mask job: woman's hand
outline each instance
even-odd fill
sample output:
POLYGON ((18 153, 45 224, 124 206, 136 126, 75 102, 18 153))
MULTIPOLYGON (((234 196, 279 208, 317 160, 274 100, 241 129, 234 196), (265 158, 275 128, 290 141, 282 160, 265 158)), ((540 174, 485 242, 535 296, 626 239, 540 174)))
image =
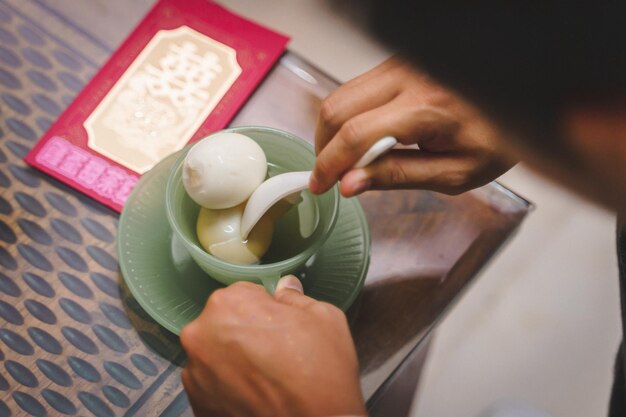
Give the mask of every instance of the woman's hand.
POLYGON ((338 308, 303 295, 301 283, 291 275, 282 279, 273 297, 261 286, 246 282, 239 282, 213 293, 199 317, 185 327, 181 333, 181 342, 188 355, 188 363, 182 374, 183 383, 196 416, 299 416, 366 415, 360 390, 357 359, 345 315, 338 308))
POLYGON ((428 189, 449 194, 457 194, 488 183, 508 170, 515 163, 506 157, 499 144, 499 132, 482 117, 477 110, 400 59, 392 58, 383 64, 343 85, 325 99, 322 105, 315 139, 318 156, 309 187, 314 193, 323 193, 341 179, 340 191, 345 196, 353 196, 369 189, 402 189, 411 188, 428 189), (350 170, 371 145, 384 136, 395 136, 401 144, 410 146, 395 150, 364 168, 350 170))

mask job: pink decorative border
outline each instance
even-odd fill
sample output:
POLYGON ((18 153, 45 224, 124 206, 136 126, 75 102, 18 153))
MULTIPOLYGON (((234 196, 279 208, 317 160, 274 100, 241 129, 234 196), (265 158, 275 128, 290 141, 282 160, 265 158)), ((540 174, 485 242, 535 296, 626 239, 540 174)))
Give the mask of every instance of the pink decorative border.
POLYGON ((94 155, 58 136, 52 136, 44 145, 36 155, 36 162, 53 170, 81 186, 94 192, 98 195, 122 206, 140 177, 136 175, 130 175, 119 167, 108 162, 94 155))

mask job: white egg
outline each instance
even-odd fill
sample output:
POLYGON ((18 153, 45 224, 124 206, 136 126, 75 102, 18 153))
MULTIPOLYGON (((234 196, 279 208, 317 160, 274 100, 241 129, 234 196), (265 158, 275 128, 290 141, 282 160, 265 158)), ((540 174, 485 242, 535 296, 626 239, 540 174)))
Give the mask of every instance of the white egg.
POLYGON ((211 209, 223 209, 233 207, 243 203, 264 180, 267 172, 267 160, 262 148, 252 139, 242 134, 225 132, 212 135, 200 141, 191 148, 183 163, 182 179, 184 187, 191 198, 200 206, 211 209))
POLYGON ((272 239, 274 218, 272 214, 264 216, 256 225, 249 235, 246 241, 242 241, 240 228, 241 220, 245 204, 241 204, 235 207, 219 210, 201 208, 197 222, 197 236, 204 249, 214 256, 228 262, 240 264, 253 264, 258 262, 267 251, 272 239))

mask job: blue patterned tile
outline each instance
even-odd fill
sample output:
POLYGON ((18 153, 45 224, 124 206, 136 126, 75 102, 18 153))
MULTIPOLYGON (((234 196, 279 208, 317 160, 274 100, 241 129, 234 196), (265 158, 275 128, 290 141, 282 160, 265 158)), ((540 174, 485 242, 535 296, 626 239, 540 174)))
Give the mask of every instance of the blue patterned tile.
POLYGON ((90 313, 82 306, 78 303, 70 299, 64 297, 59 299, 59 305, 67 315, 76 321, 85 324, 90 324, 92 321, 92 317, 90 313))
POLYGON ((10 66, 16 68, 22 66, 22 62, 18 55, 11 50, 7 48, 0 46, 0 63, 4 63, 5 65, 10 66))
POLYGON ((88 270, 88 266, 84 260, 78 253, 71 249, 66 247, 56 247, 55 250, 58 256, 69 266, 76 270, 81 272, 85 272, 88 270))
POLYGON ((44 45, 45 41, 43 37, 39 31, 30 26, 23 24, 18 27, 18 32, 20 33, 21 37, 25 39, 32 44, 37 45, 44 45))
POLYGON ((11 395, 20 408, 33 416, 38 417, 43 417, 47 414, 45 409, 39 401, 29 394, 20 391, 16 391, 11 395))
POLYGON ((37 135, 32 128, 23 122, 17 119, 13 118, 6 118, 5 122, 11 131, 20 137, 30 141, 34 141, 38 139, 37 135))
POLYGON ((118 283, 114 280, 103 274, 96 272, 90 273, 90 277, 94 283, 101 291, 114 298, 119 299, 121 291, 118 283))
POLYGON ((100 223, 93 219, 89 218, 81 218, 81 223, 86 230, 93 236, 102 241, 107 242, 113 242, 114 238, 113 234, 104 226, 100 223))
POLYGON ((129 349, 127 345, 121 337, 115 332, 109 328, 98 324, 97 324, 92 327, 93 332, 98 338, 101 342, 111 349, 117 352, 123 353, 127 353, 129 349))
POLYGON ((6 223, 2 220, 0 220, 0 241, 3 241, 9 244, 13 244, 17 241, 17 237, 11 227, 9 227, 7 223, 6 223))
POLYGON ((38 386, 39 383, 35 375, 27 368, 23 365, 15 361, 11 360, 4 361, 5 368, 10 375, 19 383, 27 387, 33 388, 38 386))
POLYGON ((38 107, 52 116, 57 117, 61 113, 62 109, 57 103, 48 97, 40 93, 36 93, 31 96, 33 103, 38 107))
POLYGON ((68 387, 72 385, 72 379, 68 373, 65 370, 55 363, 45 359, 37 359, 36 364, 39 370, 51 381, 56 384, 64 387, 68 387))
POLYGON ((18 225, 21 229, 29 238, 38 243, 45 245, 52 245, 52 238, 48 232, 44 229, 37 223, 24 218, 20 218, 16 221, 18 225))
POLYGON ((15 297, 19 297, 22 293, 18 285, 11 278, 4 274, 5 273, 0 272, 0 291, 10 296, 15 297))
MULTIPOLYGON (((10 385, 7 379, 0 373, 0 391, 7 391, 10 387, 10 385)), ((2 415, 1 413, 0 415, 2 415)))
POLYGON ((54 122, 50 119, 46 117, 38 117, 36 121, 37 126, 42 132, 46 132, 50 127, 53 123, 54 122))
POLYGON ((12 305, 0 299, 0 318, 9 323, 16 325, 21 325, 25 322, 20 312, 12 305))
POLYGON ((111 255, 99 247, 91 245, 87 246, 87 251, 94 261, 95 261, 100 265, 108 270, 116 272, 118 269, 118 264, 115 258, 111 255))
POLYGON ((32 290, 41 295, 50 298, 55 296, 55 292, 52 286, 42 277, 36 274, 29 272, 22 273, 22 277, 26 283, 32 290))
POLYGON ((77 216, 77 211, 74 205, 73 205, 62 195, 52 191, 49 191, 44 194, 46 199, 55 209, 68 216, 77 216))
POLYGON ((86 353, 91 354, 96 354, 100 351, 96 345, 90 338, 80 331, 72 327, 65 326, 60 330, 68 342, 70 342, 73 346, 86 353))
POLYGON ((9 214, 13 213, 13 207, 5 198, 0 195, 0 214, 9 214))
POLYGON ((132 328, 132 325, 125 312, 121 309, 115 306, 108 303, 104 302, 100 303, 100 307, 105 317, 112 323, 119 327, 126 329, 132 328))
POLYGON ((34 65, 40 68, 48 70, 53 68, 53 66, 49 59, 45 57, 42 53, 35 49, 30 47, 24 47, 21 51, 24 58, 34 65))
POLYGON ((0 328, 0 339, 10 348, 14 351, 22 355, 32 355, 34 351, 33 347, 22 336, 8 329, 0 328))
POLYGON ((7 175, 1 170, 0 171, 0 186, 4 188, 8 188, 11 184, 11 181, 7 175))
POLYGON ((5 104, 14 111, 22 115, 28 115, 32 113, 32 109, 23 101, 14 95, 9 93, 1 93, 0 97, 5 104))
POLYGON ((69 241, 77 244, 81 244, 83 240, 81 235, 79 231, 72 225, 64 220, 59 218, 52 218, 50 221, 52 227, 60 236, 69 241))
POLYGON ((72 70, 79 71, 82 69, 82 65, 77 58, 76 58, 69 53, 61 50, 53 50, 53 55, 58 62, 64 66, 72 70))
POLYGON ((54 269, 52 265, 48 259, 38 250, 34 247, 30 245, 26 244, 18 244, 17 247, 19 254, 29 263, 33 266, 44 271, 49 272, 54 269))
POLYGON ((33 299, 29 299, 24 302, 25 306, 30 313, 36 318, 44 323, 49 324, 56 324, 57 320, 55 313, 46 306, 38 301, 33 299))
POLYGON ((38 217, 44 217, 47 212, 43 205, 34 197, 21 191, 14 192, 15 199, 23 210, 27 211, 29 213, 38 217))
POLYGON ((97 417, 115 417, 113 411, 109 408, 105 402, 95 395, 88 392, 82 391, 78 393, 78 397, 85 407, 97 417))
POLYGON ((17 262, 15 259, 4 247, 0 246, 0 265, 8 269, 13 270, 17 269, 17 262))
POLYGON ((61 394, 57 392, 47 388, 42 391, 42 395, 48 404, 57 411, 63 414, 69 415, 73 415, 77 413, 77 408, 68 398, 61 394))
POLYGON ((76 295, 83 298, 89 299, 93 298, 94 295, 91 289, 82 280, 75 276, 65 272, 59 272, 58 276, 63 285, 69 290, 76 295))
POLYGON ((39 87, 47 91, 57 91, 58 87, 56 83, 49 77, 44 73, 40 71, 33 69, 29 69, 26 73, 27 77, 35 84, 39 87))
POLYGON ((140 354, 135 353, 131 355, 131 362, 141 371, 145 374, 151 376, 156 376, 158 372, 158 369, 150 359, 145 356, 140 354))
POLYGON ((124 393, 118 389, 114 387, 109 385, 105 385, 102 390, 105 397, 110 402, 114 405, 121 408, 126 408, 130 406, 130 401, 124 393))
POLYGON ((141 382, 129 369, 122 365, 116 362, 112 361, 104 361, 104 369, 108 372, 110 376, 120 383, 132 389, 139 389, 143 386, 141 382))
POLYGON ((22 84, 17 77, 1 67, 0 68, 0 84, 8 88, 13 89, 22 89, 22 84))
POLYGON ((90 382, 98 382, 101 380, 101 376, 94 366, 85 360, 74 356, 68 357, 68 363, 72 369, 77 375, 86 380, 90 382))
POLYGON ((20 143, 10 140, 6 140, 5 143, 6 147, 16 156, 20 159, 23 159, 30 150, 30 148, 20 143))
POLYGON ((13 164, 9 164, 9 170, 15 179, 16 179, 23 184, 29 187, 35 188, 39 186, 41 181, 39 177, 41 175, 37 173, 30 167, 24 167, 13 164))
POLYGON ((57 339, 49 333, 42 329, 35 327, 30 327, 27 332, 33 341, 35 343, 42 349, 47 352, 53 354, 58 355, 62 353, 63 349, 61 345, 57 339))
POLYGON ((72 74, 68 72, 63 71, 58 73, 58 77, 65 86, 71 90, 77 92, 81 90, 84 86, 84 82, 72 74))

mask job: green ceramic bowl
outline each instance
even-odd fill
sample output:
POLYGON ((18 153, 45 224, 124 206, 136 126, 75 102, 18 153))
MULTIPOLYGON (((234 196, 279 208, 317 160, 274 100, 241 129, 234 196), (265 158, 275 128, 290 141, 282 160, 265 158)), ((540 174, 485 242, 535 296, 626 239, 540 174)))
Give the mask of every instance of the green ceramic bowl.
MULTIPOLYGON (((197 239, 196 230, 196 222, 200 208, 187 194, 182 183, 182 164, 188 150, 187 148, 175 163, 168 179, 165 195, 166 216, 175 235, 181 242, 197 265, 212 278, 227 285, 242 280, 262 283, 270 292, 274 290, 276 283, 281 276, 296 272, 317 252, 327 239, 334 228, 338 213, 339 203, 339 192, 337 186, 319 196, 310 195, 317 207, 319 221, 312 235, 306 239, 306 246, 296 253, 284 259, 276 259, 270 263, 264 263, 252 265, 242 265, 230 263, 212 256, 204 250, 197 239)), ((223 130, 225 132, 234 132, 246 135, 256 141, 265 152, 268 163, 268 175, 272 176, 282 172, 312 170, 316 158, 312 146, 303 140, 289 133, 275 129, 263 127, 240 127, 223 130)), ((273 240, 280 241, 281 230, 278 226, 275 230, 273 240)))
MULTIPOLYGON (((175 237, 166 219, 165 200, 165 189, 172 167, 183 151, 179 151, 162 161, 142 176, 126 202, 120 218, 117 239, 118 258, 122 275, 132 295, 146 312, 161 325, 176 334, 200 314, 212 292, 222 287, 222 284, 210 278, 191 258, 179 239, 175 237)), ((368 224, 362 208, 357 198, 340 198, 339 215, 330 237, 299 272, 298 276, 302 279, 305 294, 315 299, 333 304, 345 311, 352 305, 364 283, 369 265, 371 242, 368 224)))

